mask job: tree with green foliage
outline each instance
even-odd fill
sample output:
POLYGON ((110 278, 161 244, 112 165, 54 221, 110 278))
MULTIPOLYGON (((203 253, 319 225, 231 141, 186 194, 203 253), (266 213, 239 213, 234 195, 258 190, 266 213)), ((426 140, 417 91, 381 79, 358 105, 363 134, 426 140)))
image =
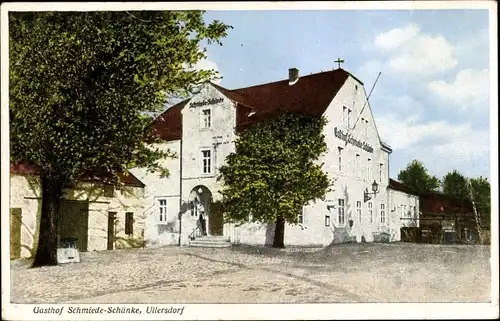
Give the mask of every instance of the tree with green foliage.
POLYGON ((491 205, 491 191, 490 184, 487 179, 483 177, 473 178, 467 178, 456 170, 447 173, 443 179, 443 193, 456 198, 464 202, 468 202, 473 201, 476 207, 481 225, 489 230, 490 223, 491 205))
POLYGON ((398 180, 408 187, 414 192, 418 194, 422 194, 437 190, 440 186, 440 182, 438 178, 429 174, 426 168, 423 163, 417 160, 414 160, 408 164, 406 168, 398 173, 398 180))
POLYGON ((448 173, 444 176, 442 181, 443 183, 443 193, 450 196, 457 198, 457 199, 466 200, 470 199, 469 194, 469 190, 467 178, 456 170, 452 170, 454 171, 448 173))
POLYGON ((56 264, 58 214, 64 189, 84 173, 93 172, 106 182, 119 184, 118 175, 131 167, 141 167, 167 174, 158 161, 174 154, 151 147, 158 139, 147 129, 151 119, 142 115, 141 111, 157 111, 163 109, 167 97, 174 95, 188 95, 191 86, 216 76, 213 70, 197 71, 190 67, 207 56, 200 46, 212 42, 219 44, 231 27, 217 21, 206 24, 201 11, 154 11, 126 12, 9 12, 10 96, 10 153, 12 162, 21 162, 35 166, 40 170, 42 197, 39 243, 33 266, 52 265, 56 264))
POLYGON ((219 180, 224 181, 221 193, 223 197, 222 202, 226 221, 240 223, 251 221, 263 223, 274 222, 276 225, 273 243, 273 247, 284 247, 284 237, 285 223, 297 224, 303 206, 316 199, 324 197, 333 183, 317 161, 322 154, 327 151, 323 130, 326 123, 325 118, 321 118, 288 114, 284 114, 276 119, 254 125, 239 134, 235 143, 235 152, 230 154, 226 159, 227 163, 220 168, 219 180))
POLYGON ((486 229, 490 229, 491 221, 491 187, 489 182, 486 178, 482 177, 472 178, 471 177, 470 181, 472 188, 472 195, 475 206, 479 216, 481 225, 486 229))

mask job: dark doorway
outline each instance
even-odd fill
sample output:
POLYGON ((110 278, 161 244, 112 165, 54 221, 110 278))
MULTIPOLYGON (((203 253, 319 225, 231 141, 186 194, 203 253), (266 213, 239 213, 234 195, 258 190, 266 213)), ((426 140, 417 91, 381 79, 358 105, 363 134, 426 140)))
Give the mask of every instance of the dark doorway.
POLYGON ((10 216, 11 221, 10 222, 10 259, 18 259, 21 255, 21 236, 22 216, 22 212, 21 208, 11 208, 10 211, 11 215, 10 216))
POLYGON ((212 235, 223 235, 223 212, 221 204, 216 202, 217 203, 212 203, 210 207, 209 218, 209 234, 212 235))
POLYGON ((445 230, 443 234, 444 240, 444 244, 455 244, 456 242, 456 238, 455 231, 453 230, 445 230))
POLYGON ((108 221, 107 250, 112 250, 114 249, 115 235, 116 213, 117 214, 116 212, 108 212, 108 221))
POLYGON ((60 240, 71 238, 76 238, 76 245, 79 251, 83 252, 87 251, 88 237, 88 202, 82 201, 63 201, 61 204, 59 236, 60 240))

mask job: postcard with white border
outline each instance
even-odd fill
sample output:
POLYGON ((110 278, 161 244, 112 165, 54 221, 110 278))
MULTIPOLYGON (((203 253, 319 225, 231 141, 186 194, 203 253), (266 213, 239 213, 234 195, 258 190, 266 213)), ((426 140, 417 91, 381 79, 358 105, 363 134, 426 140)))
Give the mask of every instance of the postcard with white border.
POLYGON ((280 2, 198 2, 6 3, 1 6, 2 227, 2 320, 295 320, 318 319, 498 319, 498 100, 497 3, 492 1, 280 2))

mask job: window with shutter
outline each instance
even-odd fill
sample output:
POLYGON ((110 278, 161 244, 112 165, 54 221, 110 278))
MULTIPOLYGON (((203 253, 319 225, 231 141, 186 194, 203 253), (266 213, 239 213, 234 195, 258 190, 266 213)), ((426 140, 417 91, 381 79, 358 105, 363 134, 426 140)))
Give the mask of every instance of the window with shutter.
POLYGON ((114 191, 115 189, 113 185, 105 185, 104 188, 104 197, 110 197, 108 198, 114 197, 114 191))
POLYGON ((133 221, 134 221, 132 212, 126 212, 125 223, 125 234, 128 235, 132 235, 133 233, 133 221))

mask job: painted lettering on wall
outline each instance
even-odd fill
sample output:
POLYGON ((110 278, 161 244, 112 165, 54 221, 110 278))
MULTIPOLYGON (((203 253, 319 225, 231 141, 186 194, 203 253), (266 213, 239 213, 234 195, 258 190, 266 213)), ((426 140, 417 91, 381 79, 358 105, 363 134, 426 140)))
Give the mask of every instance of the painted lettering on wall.
POLYGON ((191 102, 190 105, 192 107, 199 107, 208 105, 212 105, 216 104, 221 103, 223 102, 223 98, 213 98, 209 99, 195 102, 191 102))
POLYGON ((344 141, 347 141, 347 143, 351 144, 368 152, 373 153, 373 147, 367 143, 359 140, 352 137, 348 137, 347 133, 345 133, 341 130, 336 127, 334 129, 334 136, 344 141))

